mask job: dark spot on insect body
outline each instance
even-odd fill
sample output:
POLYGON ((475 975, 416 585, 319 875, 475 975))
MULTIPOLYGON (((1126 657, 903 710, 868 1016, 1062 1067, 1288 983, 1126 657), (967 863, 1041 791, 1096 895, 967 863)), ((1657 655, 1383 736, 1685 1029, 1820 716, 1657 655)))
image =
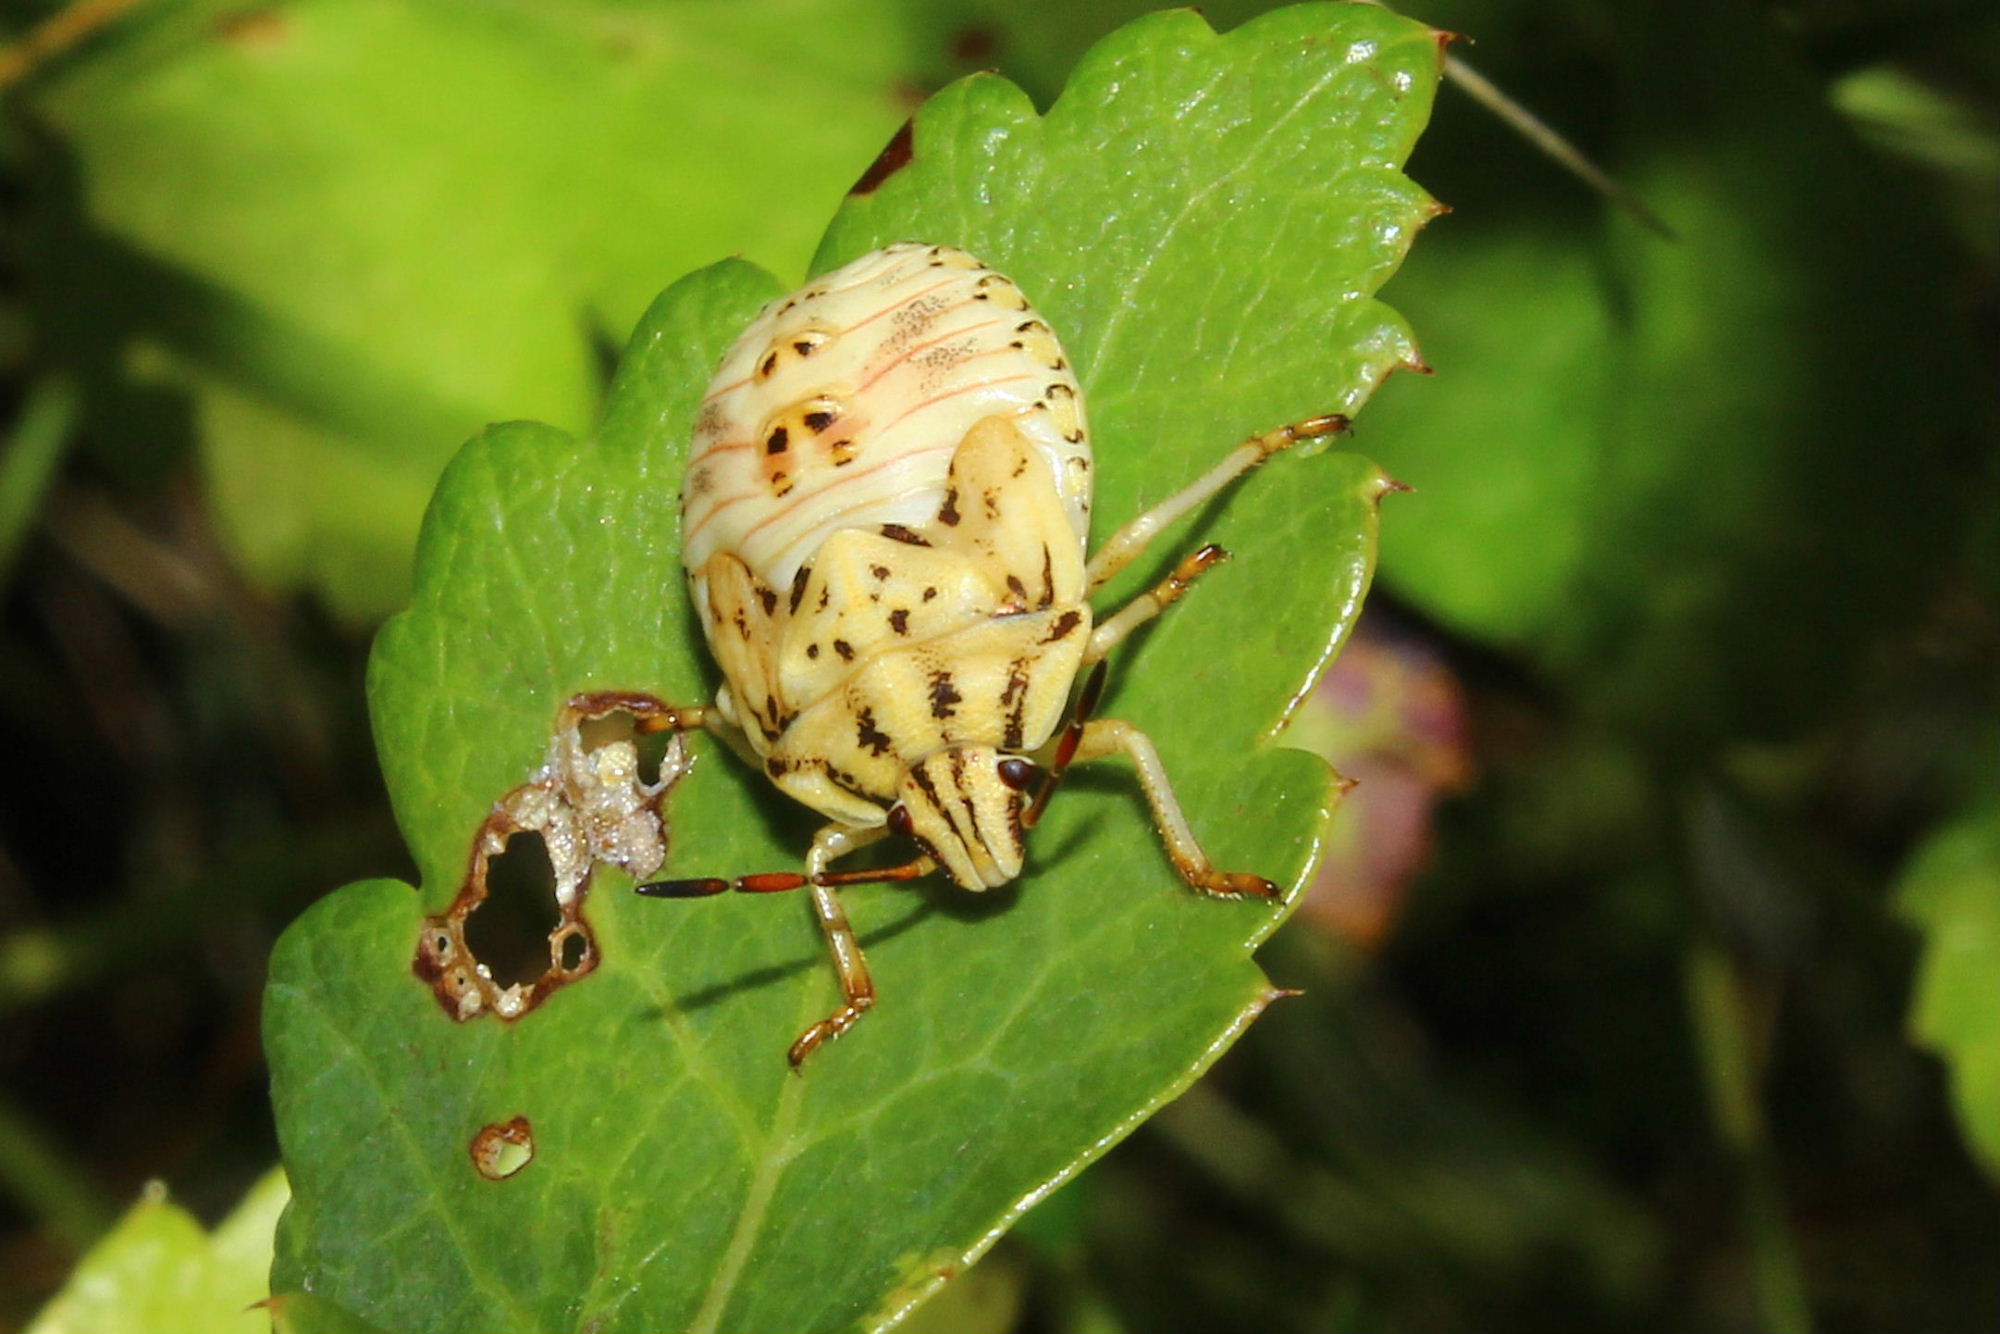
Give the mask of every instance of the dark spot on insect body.
POLYGON ((870 566, 870 572, 873 578, 879 581, 888 579, 891 573, 888 567, 878 564, 870 566))
POLYGON ((766 438, 765 447, 767 456, 773 456, 784 453, 789 445, 789 433, 786 427, 780 426, 773 429, 766 438))
POLYGON ((941 669, 931 674, 930 683, 931 711, 934 717, 941 720, 953 717, 956 712, 956 706, 962 702, 962 695, 957 691, 952 674, 948 669, 941 669))
POLYGON ((759 367, 758 373, 761 378, 768 378, 774 374, 777 366, 778 353, 774 350, 767 353, 759 367))
POLYGON ((818 349, 822 340, 797 340, 792 343, 793 350, 801 359, 810 356, 818 349))
POLYGON ((851 662, 854 657, 854 651, 851 645, 843 639, 835 639, 832 643, 832 647, 838 656, 845 662, 851 662))
POLYGON ((897 542, 922 547, 928 547, 932 544, 925 537, 903 525, 892 523, 881 525, 880 531, 881 535, 897 542))
POLYGON ((822 586, 820 595, 817 601, 816 609, 823 612, 829 607, 831 590, 829 586, 822 586))
POLYGON ((775 612, 778 599, 777 593, 767 586, 760 584, 756 591, 764 612, 768 616, 775 612))
POLYGON ((956 487, 947 490, 938 515, 938 521, 948 526, 956 526, 960 522, 961 516, 958 509, 958 495, 956 487))
POLYGON ((1018 479, 1024 475, 1028 466, 1028 461, 1025 455, 1018 459, 1010 475, 1013 478, 1018 479))
POLYGON ((910 163, 914 153, 913 121, 906 120, 877 157, 850 189, 849 195, 864 196, 872 193, 894 174, 910 163))
POLYGON ((1011 573, 1007 575, 1006 582, 1009 592, 1014 595, 1015 599, 1024 604, 1027 600, 1027 590, 1017 575, 1011 573))
POLYGON ((809 582, 811 571, 809 566, 801 566, 795 573, 789 591, 788 612, 796 612, 803 598, 805 590, 809 582))
POLYGON ((781 497, 786 496, 793 487, 789 472, 779 471, 771 474, 770 485, 774 496, 781 497))
POLYGON ((1023 742, 1024 713, 1029 681, 1029 659, 1015 659, 1010 665, 1009 679, 1000 699, 1001 707, 1009 711, 1001 745, 1006 749, 1018 748, 1023 742))
POLYGON ((877 727, 871 710, 863 707, 857 715, 857 743, 872 754, 879 756, 888 754, 892 747, 891 738, 877 727))
POLYGON ((1000 515, 999 493, 998 489, 989 489, 983 494, 982 499, 983 508, 986 516, 989 520, 997 520, 1000 515))
POLYGON ((894 609, 889 614, 888 621, 893 632, 899 636, 908 637, 908 623, 910 612, 906 609, 894 609))
POLYGON ((808 659, 816 660, 821 652, 817 642, 807 644, 805 652, 808 659))
POLYGON ((769 757, 765 764, 767 775, 775 780, 789 773, 795 767, 791 761, 777 757, 769 757))
POLYGON ((910 770, 910 776, 924 794, 930 805, 935 808, 939 807, 936 788, 934 782, 925 768, 917 767, 910 770))
POLYGON ((734 625, 743 639, 747 640, 751 639, 751 631, 746 617, 740 607, 733 613, 732 620, 734 625))
POLYGON ((933 600, 937 595, 937 589, 932 586, 926 586, 922 591, 922 601, 927 603, 933 600))
POLYGON ((1065 638, 1076 629, 1081 620, 1081 613, 1073 610, 1064 613, 1055 621, 1043 643, 1055 643, 1065 638))
POLYGON ((714 483, 710 468, 697 466, 689 471, 687 480, 686 493, 690 498, 703 496, 713 490, 714 483))
POLYGON ((815 434, 825 431, 834 421, 838 414, 833 411, 825 409, 815 409, 804 414, 803 419, 804 425, 815 434))
POLYGON ((1042 553, 1042 586, 1043 592, 1041 605, 1046 605, 1054 597, 1051 549, 1044 542, 1042 553))

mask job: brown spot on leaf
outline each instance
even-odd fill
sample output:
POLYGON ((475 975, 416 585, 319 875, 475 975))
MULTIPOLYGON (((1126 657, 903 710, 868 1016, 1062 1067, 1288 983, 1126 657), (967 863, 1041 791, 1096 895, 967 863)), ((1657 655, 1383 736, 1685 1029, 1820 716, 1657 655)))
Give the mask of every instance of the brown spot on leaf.
POLYGON ((893 175, 911 162, 914 154, 913 120, 906 120, 848 192, 853 196, 864 196, 874 192, 893 175))
POLYGON ((474 1169, 485 1179, 494 1181, 505 1180, 515 1175, 533 1160, 535 1149, 531 1123, 526 1116, 516 1116, 505 1122, 485 1125, 473 1138, 469 1146, 469 1153, 474 1169))

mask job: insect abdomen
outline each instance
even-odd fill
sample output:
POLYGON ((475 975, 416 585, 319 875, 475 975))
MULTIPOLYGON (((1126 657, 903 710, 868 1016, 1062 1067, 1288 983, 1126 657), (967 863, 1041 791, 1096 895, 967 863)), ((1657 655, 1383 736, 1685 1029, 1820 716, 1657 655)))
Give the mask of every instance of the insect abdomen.
POLYGON ((952 247, 900 243, 864 257, 761 312, 725 357, 701 409, 683 492, 683 558, 692 573, 716 551, 734 551, 764 583, 782 590, 832 533, 842 529, 924 524, 937 514, 953 452, 974 424, 995 414, 1016 417, 1024 433, 1047 458, 1078 543, 1085 537, 1089 504, 1089 449, 1078 384, 1054 335, 1012 282, 952 247))

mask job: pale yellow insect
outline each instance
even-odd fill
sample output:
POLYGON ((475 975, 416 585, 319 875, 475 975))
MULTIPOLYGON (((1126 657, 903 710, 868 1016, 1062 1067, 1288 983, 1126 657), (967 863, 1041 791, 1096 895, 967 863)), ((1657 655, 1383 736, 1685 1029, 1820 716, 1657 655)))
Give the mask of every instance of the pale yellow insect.
POLYGON ((1169 578, 1099 623, 1086 599, 1168 525, 1283 447, 1345 428, 1344 417, 1322 416, 1253 438, 1175 496, 1131 521, 1086 559, 1093 464, 1080 388, 1055 334, 1014 283, 953 247, 904 242, 869 254, 764 309, 727 353, 701 406, 683 488, 683 557, 707 641, 724 679, 710 708, 664 710, 649 727, 709 727, 758 762, 778 788, 829 818, 808 851, 804 872, 654 882, 640 890, 662 898, 809 888, 842 984, 843 1004, 792 1044, 795 1065, 874 1005, 875 987, 836 893, 839 885, 914 878, 941 867, 971 891, 1003 886, 1022 873, 1026 838, 1069 762, 1122 752, 1134 762, 1171 861, 1194 889, 1229 897, 1275 895, 1265 878, 1215 870, 1195 839, 1150 739, 1126 721, 1089 718, 1101 672, 1094 672, 1065 728, 1074 681, 1226 554, 1210 545, 1187 557, 1169 578), (914 840, 922 855, 887 870, 834 872, 830 862, 894 833, 914 840))

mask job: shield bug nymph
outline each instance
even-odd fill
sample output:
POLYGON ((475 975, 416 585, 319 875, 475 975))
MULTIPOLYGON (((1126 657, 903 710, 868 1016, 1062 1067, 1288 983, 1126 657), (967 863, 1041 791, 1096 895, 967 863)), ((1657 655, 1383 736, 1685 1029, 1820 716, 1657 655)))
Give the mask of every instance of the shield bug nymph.
POLYGON ((871 253, 765 308, 727 352, 701 405, 682 489, 682 553, 698 615, 723 680, 710 707, 665 711, 653 726, 709 728, 758 760, 777 787, 827 817, 800 871, 652 882, 640 892, 662 897, 809 889, 843 987, 843 1004, 790 1047, 794 1066, 873 1006, 875 987, 836 893, 842 885, 916 878, 941 868, 967 890, 998 888, 1021 874, 1026 839, 1070 763, 1118 753, 1132 760, 1172 864, 1195 890, 1224 897, 1275 897, 1271 881, 1216 869, 1200 849, 1150 739, 1129 722, 1091 717, 1106 653, 1226 554, 1204 545, 1163 581, 1101 621, 1087 599, 1168 526, 1280 449, 1345 429, 1343 416, 1320 416, 1251 438, 1174 496, 1126 524, 1092 556, 1087 554, 1093 464, 1082 392, 1056 334, 1012 281, 954 247, 903 242, 871 253), (920 855, 888 869, 832 871, 834 860, 892 835, 913 841, 920 855))

